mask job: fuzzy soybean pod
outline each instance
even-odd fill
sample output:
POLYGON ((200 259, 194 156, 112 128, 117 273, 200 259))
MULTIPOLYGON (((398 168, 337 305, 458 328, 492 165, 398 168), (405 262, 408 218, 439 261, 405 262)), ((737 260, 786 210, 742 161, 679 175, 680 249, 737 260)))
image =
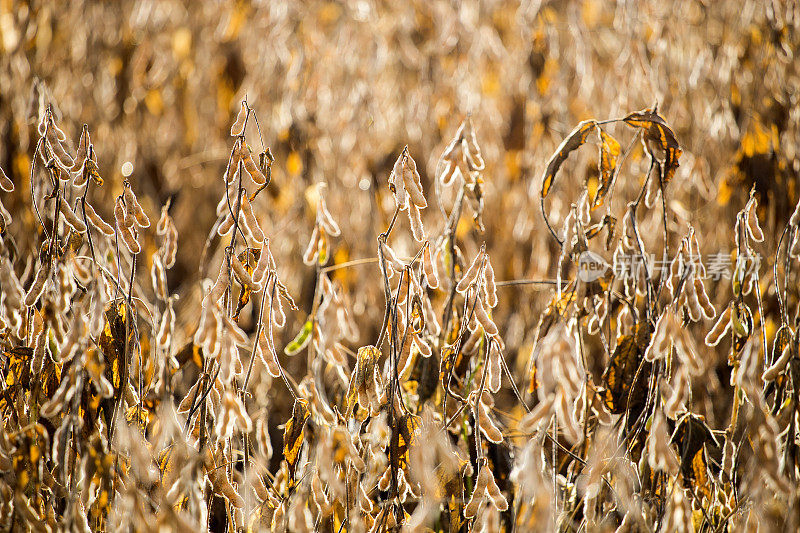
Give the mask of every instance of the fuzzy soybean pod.
POLYGON ((488 335, 493 336, 498 334, 498 329, 496 325, 485 310, 482 299, 476 294, 475 297, 475 315, 478 321, 488 335))
POLYGON ((486 302, 492 309, 496 306, 498 301, 497 298, 495 274, 490 259, 489 261, 488 254, 484 271, 484 289, 486 297, 486 302))
POLYGON ((408 215, 414 239, 418 242, 422 242, 425 240, 426 236, 423 224, 422 224, 420 208, 413 204, 409 206, 408 215))
POLYGON ((230 131, 231 136, 234 137, 240 136, 243 133, 248 115, 248 110, 246 102, 243 101, 240 108, 235 121, 232 125, 230 131))
POLYGON ((487 440, 497 444, 502 442, 503 438, 500 430, 489 415, 488 413, 488 409, 484 404, 480 403, 478 408, 480 429, 487 440))
POLYGON ((255 215, 251 204, 246 194, 242 194, 241 211, 241 219, 242 225, 253 237, 254 244, 260 245, 264 240, 264 235, 255 215))
POLYGON ((746 225, 748 232, 753 240, 756 242, 762 242, 764 239, 764 235, 759 223, 756 210, 756 203, 755 199, 751 199, 748 203, 747 212, 746 225))
POLYGON ((156 338, 157 346, 162 349, 167 348, 171 339, 171 334, 174 329, 175 321, 175 315, 171 300, 161 318, 156 338))
POLYGON ((437 268, 433 256, 432 249, 432 244, 430 241, 426 241, 424 251, 423 249, 422 265, 428 287, 434 289, 438 288, 439 284, 437 268))
POLYGON ((267 370, 272 377, 280 377, 280 368, 272 339, 272 332, 271 321, 268 320, 265 325, 268 331, 265 331, 263 326, 259 336, 256 349, 256 354, 261 360, 267 370))
POLYGON ((0 166, 0 189, 7 192, 12 192, 14 189, 14 185, 12 181, 8 178, 6 174, 0 166))
POLYGON ((89 146, 91 143, 87 124, 83 124, 81 133, 74 163, 70 170, 73 172, 77 172, 81 170, 87 159, 89 151, 89 146))
POLYGON ((471 496, 464 510, 464 516, 467 518, 474 518, 479 508, 485 497, 488 483, 488 477, 491 473, 488 468, 488 466, 484 463, 481 467, 471 496))
POLYGON ((152 258, 151 277, 151 282, 156 296, 163 301, 167 301, 168 294, 166 272, 159 254, 154 254, 152 258))
POLYGON ((222 297, 230 282, 229 273, 227 266, 227 262, 224 260, 220 267, 220 271, 216 280, 210 291, 203 302, 203 306, 206 307, 208 303, 213 304, 219 301, 222 297))
POLYGON ((539 429, 540 425, 544 422, 548 423, 551 417, 554 404, 554 395, 551 394, 537 405, 534 409, 523 417, 518 426, 519 431, 523 433, 533 433, 539 429))
POLYGON ((76 214, 71 208, 68 202, 64 199, 61 199, 59 206, 59 210, 64 217, 65 221, 78 233, 84 233, 87 229, 85 224, 76 214))
POLYGON ((478 276, 480 272, 482 262, 485 252, 481 251, 476 256, 458 283, 456 287, 457 292, 464 294, 472 283, 473 283, 478 276))
POLYGON ((130 221, 127 217, 125 206, 121 198, 117 198, 115 202, 114 210, 113 212, 116 224, 118 228, 129 227, 133 226, 133 220, 131 217, 130 221))
POLYGON ((340 235, 341 231, 338 225, 328 210, 324 197, 320 196, 318 205, 317 218, 319 222, 328 234, 335 237, 340 235))
POLYGON ((731 321, 732 305, 729 305, 721 315, 710 331, 708 333, 705 338, 706 345, 711 346, 715 346, 720 342, 723 337, 729 330, 731 326, 731 321))
POLYGON ((309 243, 303 255, 303 262, 307 265, 311 265, 315 263, 317 259, 317 255, 319 244, 320 237, 319 226, 315 225, 313 230, 311 236, 309 243))
POLYGON ((703 311, 703 314, 709 319, 713 319, 716 315, 716 311, 709 298, 702 282, 699 278, 695 277, 694 281, 695 289, 698 299, 703 311))
POLYGON ((25 297, 25 305, 29 307, 33 306, 37 301, 43 292, 45 287, 45 284, 49 274, 49 262, 41 265, 37 271, 36 276, 25 297))
POLYGON ((253 160, 250 148, 243 142, 238 154, 244 165, 246 171, 254 183, 258 185, 262 185, 266 183, 266 177, 257 166, 253 160))
POLYGON ((130 227, 123 226, 119 228, 120 235, 126 247, 130 253, 135 255, 141 252, 141 246, 138 240, 135 229, 130 227))
POLYGON ((487 386, 490 391, 496 393, 501 389, 502 376, 501 355, 499 350, 494 347, 494 343, 490 343, 491 348, 487 356, 488 373, 487 376, 487 386))
POLYGON ((82 205, 88 221, 98 230, 105 235, 110 236, 114 235, 114 228, 103 220, 96 212, 89 202, 84 201, 82 205))
POLYGON ((51 119, 45 134, 48 145, 55 156, 56 160, 61 168, 66 171, 70 170, 74 164, 74 161, 64 148, 58 137, 57 131, 60 131, 51 119))
POLYGON ((168 227, 164 242, 162 246, 162 254, 164 266, 168 269, 174 266, 176 258, 178 233, 173 223, 171 223, 168 227))
POLYGON ((236 255, 232 254, 231 257, 231 265, 236 276, 241 285, 249 287, 252 291, 259 292, 262 288, 260 284, 255 282, 236 255))
MULTIPOLYGON (((146 228, 150 226, 150 222, 142 207, 139 203, 129 183, 125 182, 124 195, 126 208, 127 220, 131 218, 142 228, 146 228)), ((133 224, 125 224, 130 226, 133 224)))
POLYGON ((265 285, 266 277, 271 264, 271 253, 269 247, 269 239, 265 238, 262 244, 260 254, 252 275, 253 280, 263 286, 265 285))
POLYGON ((780 357, 769 367, 765 370, 762 377, 765 382, 774 381, 781 373, 787 365, 792 356, 792 347, 793 343, 789 342, 784 348, 780 357))
POLYGON ((409 195, 410 199, 414 205, 421 209, 427 207, 427 202, 423 193, 420 176, 417 170, 416 163, 408 152, 407 146, 403 153, 399 158, 403 160, 401 164, 401 174, 404 186, 409 195))
POLYGON ((698 321, 703 315, 703 310, 700 303, 694 282, 694 276, 690 276, 684 285, 684 291, 686 295, 686 301, 688 308, 690 317, 692 321, 698 321))

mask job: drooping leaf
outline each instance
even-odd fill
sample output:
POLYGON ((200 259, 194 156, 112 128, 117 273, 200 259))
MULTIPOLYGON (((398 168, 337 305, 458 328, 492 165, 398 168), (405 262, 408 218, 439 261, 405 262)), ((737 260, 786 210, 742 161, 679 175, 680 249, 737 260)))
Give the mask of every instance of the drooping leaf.
POLYGON ((349 417, 360 394, 364 395, 371 379, 378 359, 381 353, 379 349, 372 345, 368 345, 358 349, 356 366, 351 377, 347 393, 346 400, 345 415, 349 417))
POLYGON ((612 414, 622 414, 628 410, 645 403, 647 391, 647 381, 653 364, 643 360, 643 355, 651 334, 650 328, 645 321, 636 325, 634 334, 622 336, 618 339, 617 344, 607 368, 603 376, 604 388, 604 402, 612 414))
POLYGON ((306 422, 310 415, 308 407, 308 401, 302 398, 297 398, 294 403, 292 415, 285 425, 284 436, 283 454, 289 468, 290 487, 294 485, 294 476, 303 440, 304 428, 306 422))
POLYGON ((553 184, 555 176, 560 167, 567 158, 571 152, 583 145, 586 141, 588 136, 596 125, 596 121, 592 120, 588 120, 580 123, 562 142, 551 157, 548 163, 542 179, 542 184, 541 197, 545 198, 548 194, 553 184))
POLYGON ((702 493, 710 497, 711 493, 711 488, 708 470, 708 461, 706 455, 706 445, 720 446, 702 416, 687 413, 678 420, 669 443, 676 445, 681 462, 681 472, 686 486, 698 485, 702 493))
POLYGON ((648 108, 628 115, 622 120, 631 127, 644 129, 646 145, 655 146, 663 152, 662 182, 665 187, 673 176, 679 164, 679 159, 682 153, 680 146, 673 131, 659 114, 648 108))
POLYGON ((605 197, 609 191, 619 157, 621 152, 621 147, 618 141, 599 127, 597 125, 597 130, 600 137, 599 156, 599 179, 600 183, 594 198, 592 200, 591 207, 594 208, 602 205, 605 197))

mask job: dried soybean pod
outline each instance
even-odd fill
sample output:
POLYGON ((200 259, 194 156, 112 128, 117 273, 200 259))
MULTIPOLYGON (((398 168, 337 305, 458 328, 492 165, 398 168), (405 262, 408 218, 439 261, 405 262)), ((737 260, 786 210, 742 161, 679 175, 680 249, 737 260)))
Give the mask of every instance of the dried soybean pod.
POLYGON ((254 162, 250 148, 243 142, 239 151, 239 155, 244 165, 246 171, 254 183, 258 185, 262 185, 266 182, 266 178, 254 162))
POLYGON ((792 347, 793 343, 789 342, 785 347, 780 357, 768 368, 764 372, 762 377, 765 382, 772 381, 776 379, 787 365, 792 356, 792 347))
POLYGON ((257 354, 260 358, 271 376, 276 378, 280 376, 280 368, 271 338, 272 334, 270 320, 267 328, 271 331, 266 332, 262 329, 260 333, 257 345, 257 354))
POLYGON ((74 172, 80 171, 84 164, 88 156, 88 152, 90 143, 90 139, 88 129, 88 125, 84 124, 82 128, 81 134, 73 166, 71 167, 71 171, 74 172))
POLYGON ((65 221, 78 233, 84 233, 87 229, 85 224, 75 213, 71 208, 68 202, 64 199, 61 199, 59 206, 59 210, 64 217, 65 221))
POLYGON ((488 370, 487 381, 487 387, 491 392, 496 393, 500 390, 501 386, 502 371, 501 362, 501 355, 499 350, 494 347, 493 343, 490 343, 491 349, 487 357, 488 370))
POLYGON ((320 237, 319 232, 319 227, 315 225, 308 245, 303 255, 303 262, 307 265, 311 265, 315 263, 317 256, 319 241, 320 237))
POLYGON ((755 242, 762 242, 764 239, 764 235, 759 223, 756 211, 756 203, 754 199, 749 202, 750 204, 747 210, 746 228, 755 242))
POLYGON ((493 336, 498 334, 498 329, 496 325, 484 309, 482 300, 476 295, 474 298, 476 299, 475 304, 475 316, 482 326, 484 330, 488 335, 493 336))
POLYGON ((478 400, 478 420, 481 431, 488 440, 496 444, 502 442, 503 438, 500 430, 489 415, 487 406, 478 400))
POLYGON ((130 253, 135 255, 141 252, 141 246, 137 238, 136 233, 134 229, 129 227, 124 226, 120 228, 120 234, 122 239, 130 253))
POLYGON ((51 119, 46 131, 46 135, 47 142, 62 169, 69 171, 74 164, 72 157, 67 153, 58 137, 59 130, 51 119))
MULTIPOLYGON (((143 228, 146 228, 150 226, 150 222, 139 202, 130 185, 126 180, 124 191, 124 196, 126 207, 127 221, 134 220, 136 224, 143 228)), ((125 223, 131 228, 132 223, 129 224, 125 223)))
POLYGON ((481 251, 476 256, 471 264, 458 283, 456 287, 457 292, 463 294, 477 277, 480 271, 482 260, 485 252, 481 251))
POLYGON ((231 212, 226 212, 222 222, 217 229, 217 234, 220 236, 225 236, 230 232, 234 225, 234 220, 230 213, 231 212))
POLYGON ((156 296, 163 301, 166 301, 168 296, 166 273, 161 259, 158 254, 154 254, 152 259, 151 276, 151 282, 156 296))
POLYGON ((172 223, 171 218, 168 211, 171 201, 169 200, 163 207, 162 205, 160 216, 156 226, 156 233, 159 235, 164 235, 167 231, 168 226, 172 223))
POLYGON ((472 494, 464 510, 464 516, 467 518, 473 518, 476 514, 481 503, 483 502, 489 481, 488 477, 489 473, 488 467, 485 462, 481 465, 472 494))
POLYGON ((732 307, 730 304, 721 315, 707 335, 706 334, 705 341, 706 345, 711 346, 716 346, 721 340, 725 334, 731 328, 731 317, 732 307))
POLYGON ((246 286, 255 291, 261 291, 261 286, 254 281, 243 265, 235 254, 231 254, 231 264, 236 276, 242 285, 246 286))
POLYGON ((703 310, 701 306, 694 282, 693 276, 688 279, 684 285, 684 290, 686 297, 686 303, 688 307, 690 317, 692 321, 698 321, 703 315, 703 310))
POLYGON ((381 242, 384 257, 388 260, 391 265, 393 269, 399 272, 405 268, 404 262, 400 261, 393 249, 386 243, 381 242))
POLYGON ((175 314, 172 306, 172 302, 170 300, 160 322, 156 338, 157 344, 159 348, 166 348, 169 344, 171 337, 171 333, 174 328, 175 318, 175 314))
POLYGON ((267 274, 270 267, 270 261, 271 253, 269 247, 269 239, 265 238, 262 245, 259 258, 252 274, 253 280, 262 285, 263 286, 267 274))
POLYGON ((114 228, 103 220, 95 211, 89 202, 84 201, 83 204, 84 212, 89 222, 102 233, 108 236, 114 235, 114 228))
MULTIPOLYGON (((225 260, 220 266, 220 270, 218 276, 207 297, 210 303, 216 303, 222 297, 230 282, 229 271, 225 260)), ((206 302, 204 300, 204 306, 206 306, 206 302)))
POLYGON ((436 265, 433 259, 433 254, 431 250, 432 245, 430 241, 427 241, 423 253, 422 263, 426 281, 429 287, 433 289, 438 288, 439 284, 438 275, 436 265))
POLYGON ((424 196, 422 189, 420 176, 417 170, 416 163, 409 153, 407 147, 401 155, 401 159, 405 154, 405 158, 402 165, 402 174, 403 184, 413 204, 421 209, 427 207, 427 202, 424 196))
POLYGON ((414 239, 419 242, 423 242, 426 237, 424 227, 422 223, 420 210, 417 206, 413 204, 409 206, 408 213, 411 228, 414 239))
POLYGON ((241 208, 242 224, 250 233, 253 237, 255 243, 260 245, 264 240, 264 235, 256 218, 250 202, 246 194, 242 194, 241 208))
POLYGON ((164 266, 168 269, 174 266, 176 258, 178 233, 174 225, 170 223, 163 246, 163 258, 164 266))
POLYGON ((388 179, 389 187, 395 198, 397 208, 404 211, 408 206, 408 194, 403 183, 402 175, 404 163, 403 161, 404 153, 401 153, 395 163, 388 179))
POLYGON ((14 189, 14 185, 12 181, 8 178, 6 174, 0 166, 0 189, 1 189, 7 192, 12 192, 14 189))
POLYGON ((486 265, 484 269, 484 289, 486 297, 486 303, 493 309, 497 304, 496 282, 493 268, 490 260, 487 255, 486 265))
POLYGON ((29 307, 33 306, 37 301, 43 292, 45 287, 45 285, 49 272, 49 264, 40 265, 33 283, 26 294, 25 299, 25 305, 29 307))
POLYGON ((703 314, 709 319, 713 319, 716 315, 716 311, 708 296, 704 286, 701 280, 697 278, 694 279, 695 290, 700 304, 703 310, 703 314))
POLYGON ((243 133, 246 122, 248 115, 248 109, 245 101, 242 102, 236 119, 232 126, 231 125, 230 133, 232 137, 237 137, 243 133))
POLYGON ((341 233, 339 226, 333 218, 328 210, 324 197, 320 196, 318 207, 318 218, 319 222, 329 235, 334 236, 339 236, 341 233))
POLYGON ((506 511, 508 508, 508 503, 495 481, 493 473, 487 468, 488 472, 487 479, 486 491, 496 507, 500 511, 506 511))
POLYGON ((133 223, 133 219, 130 220, 131 224, 128 226, 128 221, 124 204, 121 198, 117 197, 114 208, 114 216, 117 227, 121 229, 132 226, 133 223))

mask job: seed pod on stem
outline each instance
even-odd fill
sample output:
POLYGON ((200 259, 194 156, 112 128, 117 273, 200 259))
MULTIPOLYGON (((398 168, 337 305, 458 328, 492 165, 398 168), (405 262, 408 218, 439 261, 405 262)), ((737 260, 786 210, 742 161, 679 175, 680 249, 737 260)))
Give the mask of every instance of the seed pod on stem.
POLYGON ((338 225, 328 210, 324 197, 320 194, 318 206, 317 217, 318 222, 325 230, 328 234, 335 237, 340 235, 341 231, 338 225))
POLYGON ((254 162, 250 148, 243 142, 239 150, 239 155, 244 165, 246 171, 253 182, 258 185, 262 185, 266 183, 266 178, 264 175, 254 162))
POLYGON ((235 121, 232 125, 230 130, 230 134, 232 137, 236 137, 242 134, 244 130, 245 125, 248 114, 248 109, 246 104, 243 100, 235 121))
POLYGON ((422 263, 423 269, 428 287, 434 289, 438 288, 439 284, 437 268, 433 258, 433 254, 431 250, 432 244, 430 241, 426 241, 423 252, 422 263))
POLYGON ((73 172, 77 172, 81 170, 87 159, 89 150, 89 146, 91 143, 87 124, 83 124, 81 133, 74 163, 70 170, 73 172))
POLYGON ((318 255, 318 250, 320 237, 319 226, 315 225, 313 230, 311 236, 309 243, 303 255, 303 262, 307 265, 312 265, 316 262, 318 255))
POLYGON ((485 254, 485 252, 481 250, 476 256, 458 283, 456 287, 457 292, 464 294, 470 286, 479 275, 485 254))
POLYGON ((126 209, 126 225, 130 227, 133 224, 129 222, 131 218, 142 228, 146 228, 150 226, 150 222, 138 200, 132 190, 131 186, 126 179, 123 193, 126 209))
POLYGON ((66 199, 61 199, 59 206, 59 210, 64 217, 65 221, 78 233, 84 233, 87 229, 85 224, 75 213, 70 206, 66 199))
POLYGON ((98 230, 106 236, 114 236, 114 228, 103 220, 95 211, 93 207, 88 202, 84 201, 82 205, 88 221, 98 230))

